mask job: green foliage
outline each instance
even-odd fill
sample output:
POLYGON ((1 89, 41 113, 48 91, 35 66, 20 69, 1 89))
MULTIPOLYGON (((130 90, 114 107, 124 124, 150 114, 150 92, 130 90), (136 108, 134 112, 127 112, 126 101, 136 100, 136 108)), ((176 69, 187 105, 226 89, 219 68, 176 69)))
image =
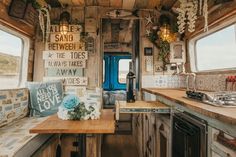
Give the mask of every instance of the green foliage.
POLYGON ((33 8, 38 9, 42 8, 41 7, 39 3, 35 0, 24 0, 25 2, 30 3, 31 3, 33 8))
POLYGON ((164 65, 167 63, 168 63, 170 50, 170 43, 167 41, 160 40, 159 43, 158 48, 159 46, 159 59, 161 59, 162 60, 164 65))
POLYGON ((87 110, 84 103, 82 102, 80 103, 78 103, 80 104, 76 106, 73 111, 69 111, 70 119, 73 120, 80 120, 87 115, 94 111, 94 108, 90 107, 88 112, 88 110, 87 110))

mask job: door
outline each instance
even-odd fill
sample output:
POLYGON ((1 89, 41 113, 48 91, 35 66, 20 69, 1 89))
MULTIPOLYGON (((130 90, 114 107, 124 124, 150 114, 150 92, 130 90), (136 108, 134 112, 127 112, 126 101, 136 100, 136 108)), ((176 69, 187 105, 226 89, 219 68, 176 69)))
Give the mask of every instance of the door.
POLYGON ((131 56, 129 55, 114 55, 106 54, 104 55, 103 66, 103 89, 108 91, 119 90, 125 90, 126 88, 126 76, 129 70, 129 62, 131 62, 131 56))

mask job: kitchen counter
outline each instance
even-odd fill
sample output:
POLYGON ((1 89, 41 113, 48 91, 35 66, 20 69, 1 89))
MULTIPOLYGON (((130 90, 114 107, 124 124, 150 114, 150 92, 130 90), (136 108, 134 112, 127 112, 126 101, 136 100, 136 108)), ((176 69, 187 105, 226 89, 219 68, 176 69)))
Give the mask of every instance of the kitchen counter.
POLYGON ((185 107, 201 114, 207 116, 211 118, 216 119, 222 122, 227 123, 231 125, 236 125, 236 107, 218 107, 206 104, 193 100, 190 99, 186 97, 185 90, 181 89, 168 89, 148 88, 142 88, 143 93, 144 92, 147 92, 152 94, 161 96, 166 98, 185 107))

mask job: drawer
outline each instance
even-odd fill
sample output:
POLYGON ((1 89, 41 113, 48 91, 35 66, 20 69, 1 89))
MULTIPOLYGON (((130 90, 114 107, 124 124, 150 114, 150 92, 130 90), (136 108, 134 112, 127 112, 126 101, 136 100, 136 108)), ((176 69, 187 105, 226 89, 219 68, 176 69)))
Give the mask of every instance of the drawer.
POLYGON ((221 157, 236 157, 236 148, 232 145, 229 143, 233 141, 234 141, 235 138, 222 132, 219 130, 212 128, 212 135, 211 133, 212 139, 211 151, 212 150, 212 157, 215 157, 213 154, 215 154, 221 157), (231 141, 230 142, 226 142, 229 141, 231 141))
POLYGON ((165 114, 169 114, 170 112, 170 107, 162 103, 157 101, 153 102, 143 101, 137 101, 133 103, 128 103, 124 101, 116 101, 116 120, 119 120, 120 118, 120 114, 125 113, 152 113, 165 114))

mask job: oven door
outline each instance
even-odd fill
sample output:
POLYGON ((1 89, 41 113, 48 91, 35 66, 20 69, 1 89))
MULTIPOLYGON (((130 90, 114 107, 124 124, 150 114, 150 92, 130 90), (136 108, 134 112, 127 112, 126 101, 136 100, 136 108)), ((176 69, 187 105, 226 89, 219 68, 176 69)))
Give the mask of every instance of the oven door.
POLYGON ((175 113, 173 116, 173 120, 172 139, 172 157, 207 157, 207 123, 204 121, 187 113, 183 112, 184 113, 175 113))

